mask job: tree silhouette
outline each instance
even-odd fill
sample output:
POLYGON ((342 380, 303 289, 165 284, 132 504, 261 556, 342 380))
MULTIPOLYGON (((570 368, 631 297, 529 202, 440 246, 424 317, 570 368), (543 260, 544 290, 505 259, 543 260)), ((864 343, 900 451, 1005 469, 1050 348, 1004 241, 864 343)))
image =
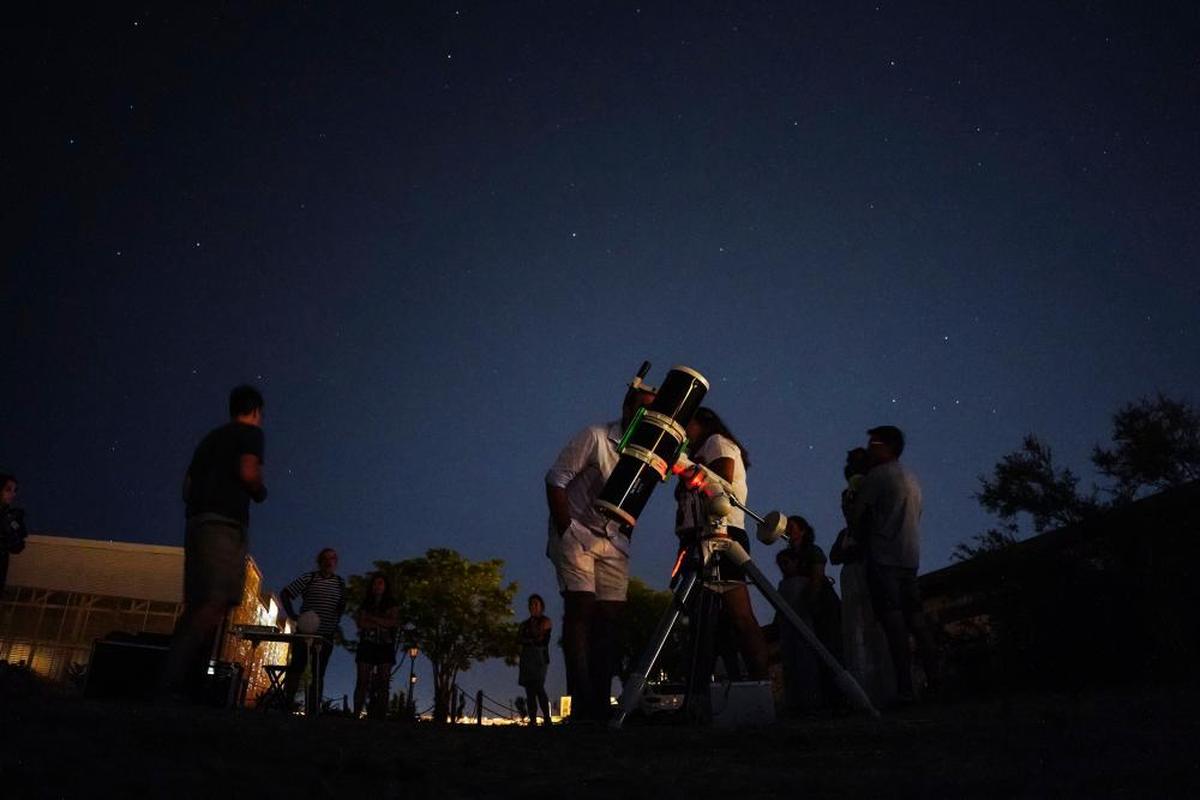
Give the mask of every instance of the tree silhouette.
POLYGON ((1155 397, 1128 404, 1113 415, 1113 449, 1095 448, 1091 458, 1099 472, 1115 482, 1110 491, 1116 503, 1128 502, 1144 490, 1158 491, 1200 479, 1200 412, 1183 402, 1174 400, 1159 392, 1155 397))
POLYGON ((1030 516, 1038 534, 1051 527, 1059 527, 1077 523, 1095 511, 1099 507, 1094 495, 1082 498, 1078 491, 1078 479, 1070 469, 1056 469, 1051 449, 1040 441, 1037 436, 1031 434, 1026 436, 1020 449, 1004 456, 994 467, 992 479, 980 476, 981 489, 975 496, 983 507, 1008 522, 1023 513, 1030 516))
POLYGON ((1160 491, 1200 479, 1200 411, 1186 403, 1160 394, 1125 405, 1112 418, 1111 449, 1095 446, 1091 459, 1098 472, 1114 482, 1105 491, 1107 498, 1101 501, 1095 488, 1087 497, 1079 493, 1079 479, 1071 470, 1055 468, 1051 449, 1034 434, 1027 435, 1019 449, 1000 458, 990 478, 979 476, 981 489, 975 496, 983 507, 1001 518, 1002 524, 955 546, 952 556, 957 561, 1008 548, 1019 540, 1017 520, 1022 513, 1029 516, 1036 532, 1077 523, 1100 510, 1128 503, 1144 492, 1160 491))
POLYGON ((952 551, 951 558, 957 561, 965 561, 987 553, 992 553, 1004 550, 1018 542, 1018 526, 1014 523, 1007 523, 998 528, 991 528, 984 532, 973 537, 969 540, 957 544, 952 551))
MULTIPOLYGON (((375 561, 374 568, 388 576, 399 606, 399 623, 410 630, 409 638, 431 662, 434 675, 434 720, 446 721, 454 710, 453 690, 458 673, 467 669, 475 662, 493 658, 503 658, 510 664, 515 663, 517 649, 514 627, 509 623, 513 613, 512 602, 517 590, 517 583, 503 584, 503 561, 498 559, 473 563, 451 549, 429 549, 424 556, 397 562, 375 561)), ((352 576, 351 587, 364 587, 368 576, 352 576)))

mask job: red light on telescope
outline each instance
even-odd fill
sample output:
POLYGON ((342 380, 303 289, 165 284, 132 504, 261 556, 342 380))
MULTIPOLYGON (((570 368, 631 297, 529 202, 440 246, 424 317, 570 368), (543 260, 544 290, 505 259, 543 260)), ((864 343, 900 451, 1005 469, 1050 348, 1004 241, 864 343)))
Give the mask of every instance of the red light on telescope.
POLYGON ((683 563, 687 552, 685 549, 680 549, 677 559, 671 572, 671 578, 674 579, 681 569, 683 563))

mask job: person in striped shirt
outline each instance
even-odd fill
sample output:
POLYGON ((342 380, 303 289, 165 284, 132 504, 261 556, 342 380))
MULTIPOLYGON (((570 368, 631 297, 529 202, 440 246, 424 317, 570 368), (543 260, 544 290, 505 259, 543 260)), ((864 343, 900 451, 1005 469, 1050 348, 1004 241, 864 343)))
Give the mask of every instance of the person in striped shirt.
MULTIPOLYGON (((346 607, 346 582, 335 572, 339 557, 333 548, 324 548, 316 557, 318 569, 299 576, 285 587, 281 594, 281 601, 287 616, 294 621, 302 614, 312 610, 319 617, 320 624, 316 632, 326 640, 319 653, 318 680, 322 684, 333 648, 334 638, 339 629, 339 624, 346 607), (296 597, 302 599, 299 614, 294 610, 293 601, 296 597)), ((284 688, 286 697, 294 697, 308 662, 308 648, 300 646, 291 646, 284 688)))

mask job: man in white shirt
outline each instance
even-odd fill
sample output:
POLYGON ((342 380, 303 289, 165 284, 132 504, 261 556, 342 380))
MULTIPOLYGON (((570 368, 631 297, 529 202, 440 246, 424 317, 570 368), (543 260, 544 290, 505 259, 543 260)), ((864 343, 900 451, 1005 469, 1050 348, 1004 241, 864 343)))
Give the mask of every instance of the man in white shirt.
POLYGON ((617 650, 617 623, 625 601, 629 570, 630 530, 599 513, 592 505, 618 461, 617 445, 638 408, 651 404, 654 394, 631 388, 624 398, 621 421, 588 426, 570 439, 546 474, 546 492, 550 515, 547 555, 555 567, 559 588, 564 600, 563 645, 568 691, 573 701, 572 716, 582 719, 605 719, 609 712, 609 695, 617 650))

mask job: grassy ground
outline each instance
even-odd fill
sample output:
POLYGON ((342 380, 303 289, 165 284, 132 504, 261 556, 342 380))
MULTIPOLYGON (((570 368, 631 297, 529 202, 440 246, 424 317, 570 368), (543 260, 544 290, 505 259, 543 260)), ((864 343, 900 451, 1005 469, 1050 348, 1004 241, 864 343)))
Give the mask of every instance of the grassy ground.
POLYGON ((377 797, 477 797, 510 796, 559 798, 790 797, 1200 797, 1200 692, 1191 689, 1032 697, 915 708, 877 720, 851 718, 782 722, 768 728, 727 733, 681 726, 630 726, 618 733, 602 728, 441 727, 428 724, 370 723, 332 717, 311 721, 299 717, 91 702, 33 692, 4 696, 0 711, 0 796, 14 800, 29 797, 377 797))

